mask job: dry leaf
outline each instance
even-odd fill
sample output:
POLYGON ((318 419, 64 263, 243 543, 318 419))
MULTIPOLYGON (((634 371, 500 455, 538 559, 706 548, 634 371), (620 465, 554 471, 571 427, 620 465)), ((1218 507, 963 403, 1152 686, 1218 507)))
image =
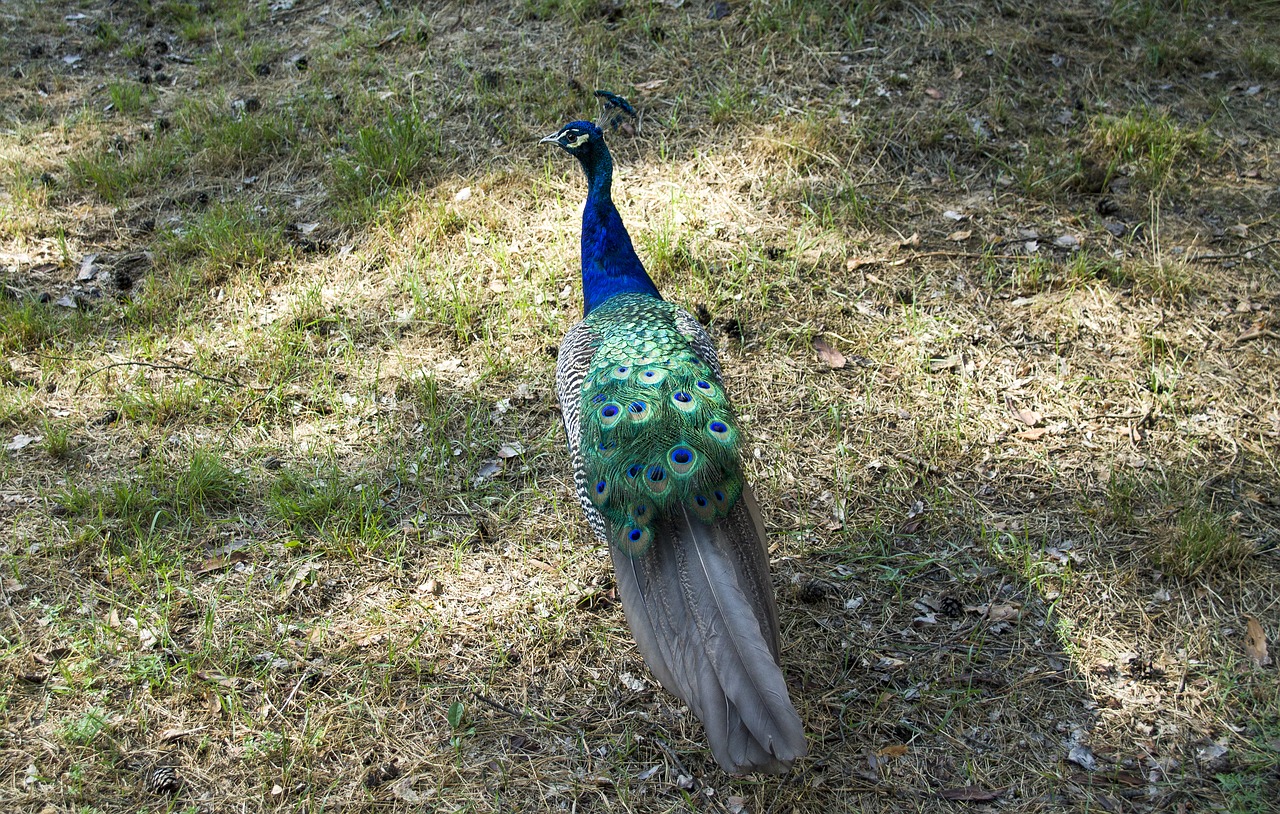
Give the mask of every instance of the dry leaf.
POLYGON ((1264 667, 1271 663, 1268 651, 1265 632, 1257 619, 1251 616, 1246 616, 1247 626, 1245 641, 1245 650, 1252 661, 1259 667, 1264 667))
POLYGON ((993 604, 988 607, 986 613, 986 618, 992 622, 999 622, 1015 620, 1019 617, 1021 608, 1019 604, 1013 603, 1006 604, 993 604))
POLYGON ((43 440, 43 436, 30 436, 23 434, 17 434, 4 448, 9 451, 17 451, 23 449, 33 443, 37 443, 43 440))
POLYGON ((958 230, 948 235, 947 240, 954 242, 963 242, 969 239, 972 235, 972 230, 958 230))
POLYGON ((201 567, 195 570, 194 574, 198 576, 224 569, 249 560, 248 554, 242 551, 234 551, 224 556, 214 556, 205 560, 201 567))
POLYGON ((1255 322, 1235 339, 1236 344, 1260 338, 1267 334, 1266 327, 1266 319, 1255 322))
POLYGON ((915 247, 919 245, 920 241, 920 237, 918 232, 911 235, 911 236, 901 241, 897 244, 899 248, 915 247))
POLYGON ((997 789, 991 790, 982 788, 978 786, 968 786, 956 788, 946 789, 939 793, 943 799, 954 801, 971 802, 987 802, 995 800, 1003 793, 1003 789, 997 789))
POLYGON ((1030 409, 1015 407, 1011 399, 1006 396, 1006 403, 1011 414, 1018 420, 1029 427, 1033 427, 1039 423, 1043 418, 1042 414, 1030 409))
POLYGON ((963 362, 963 358, 961 354, 954 354, 945 358, 936 358, 930 360, 930 371, 934 373, 954 369, 962 367, 963 362))
POLYGON ((660 88, 666 84, 667 80, 665 79, 657 79, 639 83, 633 86, 638 90, 644 92, 651 92, 660 88))
POLYGON ((1042 428, 1033 428, 1016 433, 1015 437, 1025 440, 1032 441, 1038 440, 1044 436, 1048 431, 1047 428, 1040 427, 1042 428))
POLYGON ((159 736, 159 740, 163 743, 179 740, 191 735, 200 734, 206 728, 202 726, 197 728, 187 729, 172 728, 162 731, 159 736))
POLYGON ((1249 227, 1245 224, 1240 223, 1226 228, 1226 231, 1231 234, 1238 237, 1243 238, 1247 237, 1249 232, 1249 227))
POLYGON ((848 362, 842 353, 831 345, 823 337, 814 337, 812 345, 818 356, 818 359, 831 369, 841 369, 845 367, 848 362))
POLYGON ((896 744, 882 748, 876 752, 877 756, 883 758, 897 758, 904 757, 908 751, 908 747, 903 744, 896 744))
POLYGON ((938 100, 943 99, 943 94, 935 88, 931 87, 924 88, 924 94, 933 99, 938 100))

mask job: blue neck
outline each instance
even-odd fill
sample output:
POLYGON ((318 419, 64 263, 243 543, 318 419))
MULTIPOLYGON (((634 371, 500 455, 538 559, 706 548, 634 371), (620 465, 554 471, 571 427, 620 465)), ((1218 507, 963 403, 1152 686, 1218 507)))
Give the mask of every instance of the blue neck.
POLYGON ((662 299, 660 294, 636 254, 629 235, 611 198, 612 160, 608 150, 602 140, 595 140, 588 151, 578 155, 588 181, 588 193, 584 209, 581 238, 581 258, 584 298, 584 316, 611 297, 623 293, 643 293, 662 299))

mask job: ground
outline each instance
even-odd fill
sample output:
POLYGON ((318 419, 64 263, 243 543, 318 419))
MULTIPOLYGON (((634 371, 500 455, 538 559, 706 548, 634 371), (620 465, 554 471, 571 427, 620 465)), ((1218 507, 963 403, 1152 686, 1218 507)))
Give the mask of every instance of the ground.
POLYGON ((1194 0, 937 1, 595 0, 403 4, 312 0, 113 3, 0 1, 0 721, 0 808, 19 812, 248 811, 1269 811, 1280 789, 1280 676, 1266 645, 1280 634, 1280 277, 1279 6, 1194 0), (729 777, 716 768, 695 718, 651 679, 629 638, 603 550, 589 536, 573 493, 551 382, 557 341, 581 314, 576 244, 583 178, 571 159, 536 142, 570 119, 599 117, 594 88, 624 94, 640 114, 611 131, 619 208, 658 286, 709 323, 751 443, 749 468, 770 532, 788 679, 812 749, 785 778, 729 777))

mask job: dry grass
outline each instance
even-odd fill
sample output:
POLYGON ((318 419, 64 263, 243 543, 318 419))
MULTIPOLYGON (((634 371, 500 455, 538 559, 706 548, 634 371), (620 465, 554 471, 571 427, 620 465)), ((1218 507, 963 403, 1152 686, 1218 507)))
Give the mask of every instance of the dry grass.
POLYGON ((1272 4, 1251 4, 1241 19, 1214 2, 729 2, 725 19, 709 18, 711 4, 532 0, 405 9, 356 3, 50 4, 16 0, 0 8, 0 291, 0 440, 41 439, 0 453, 0 807, 12 811, 942 811, 964 806, 1015 811, 1268 811, 1280 788, 1280 680, 1245 641, 1249 617, 1273 638, 1280 629, 1276 166, 1275 107, 1280 58, 1272 4), (576 262, 580 173, 535 138, 594 110, 593 87, 627 94, 644 113, 638 137, 614 136, 619 206, 661 288, 709 318, 754 447, 752 467, 772 533, 788 676, 814 747, 789 778, 736 780, 717 771, 693 718, 653 684, 630 642, 602 552, 579 522, 550 384, 555 344, 580 312, 576 262), (811 349, 821 335, 849 359, 843 370, 824 367, 811 349))

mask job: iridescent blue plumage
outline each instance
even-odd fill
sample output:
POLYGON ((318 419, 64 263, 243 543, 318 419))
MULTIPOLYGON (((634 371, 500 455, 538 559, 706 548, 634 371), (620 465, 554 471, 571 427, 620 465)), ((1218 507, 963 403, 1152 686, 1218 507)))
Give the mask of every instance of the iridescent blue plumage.
POLYGON ((581 254, 585 318, 564 338, 557 363, 557 387, 581 505, 598 539, 609 547, 627 620, 646 662, 664 686, 687 703, 704 723, 715 759, 729 772, 782 772, 807 751, 800 718, 791 702, 779 664, 778 628, 761 517, 741 468, 740 433, 722 385, 714 344, 692 315, 664 301, 640 261, 611 196, 612 160, 599 127, 577 120, 545 139, 577 157, 586 175, 588 188, 582 223, 581 254))

